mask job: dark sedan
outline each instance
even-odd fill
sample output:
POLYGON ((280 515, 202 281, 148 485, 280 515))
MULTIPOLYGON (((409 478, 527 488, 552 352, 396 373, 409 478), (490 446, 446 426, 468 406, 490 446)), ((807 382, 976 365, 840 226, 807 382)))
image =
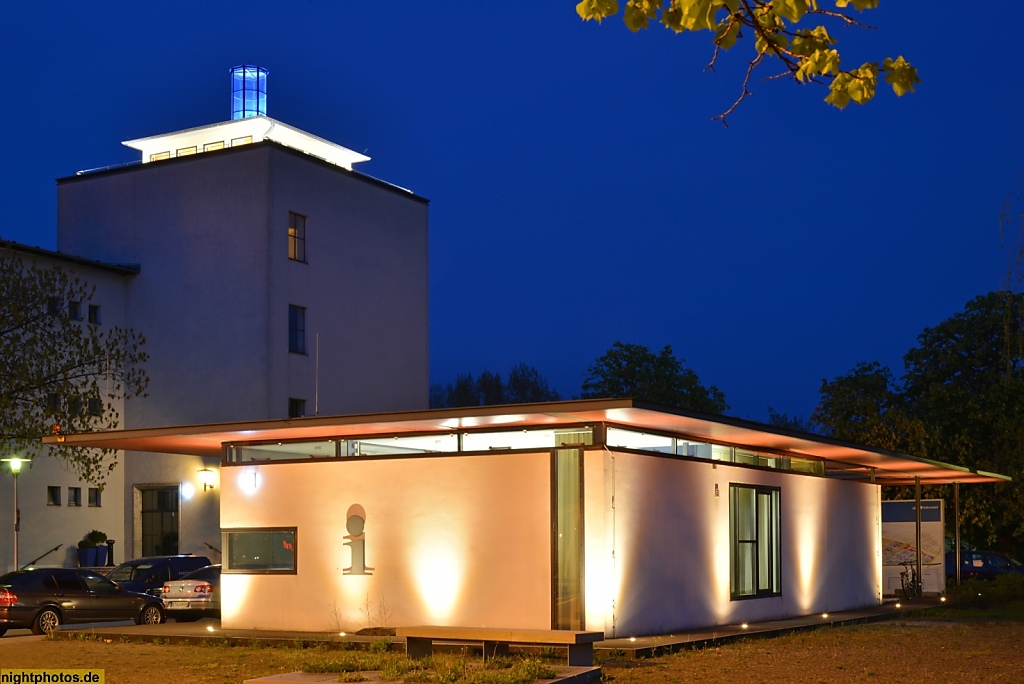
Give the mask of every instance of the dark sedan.
POLYGON ((55 630, 62 624, 98 622, 132 619, 138 624, 157 624, 163 622, 163 611, 160 601, 151 596, 125 590, 105 577, 89 570, 64 568, 41 568, 11 572, 0 577, 0 637, 9 629, 29 628, 36 634, 43 634, 55 630))

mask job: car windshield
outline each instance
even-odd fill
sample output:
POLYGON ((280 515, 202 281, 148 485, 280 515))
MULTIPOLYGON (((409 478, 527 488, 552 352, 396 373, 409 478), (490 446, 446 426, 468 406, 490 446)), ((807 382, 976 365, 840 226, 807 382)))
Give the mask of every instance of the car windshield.
POLYGON ((114 569, 107 577, 116 582, 120 582, 136 580, 144 580, 149 573, 147 572, 153 568, 153 563, 145 563, 132 565, 125 564, 114 569))

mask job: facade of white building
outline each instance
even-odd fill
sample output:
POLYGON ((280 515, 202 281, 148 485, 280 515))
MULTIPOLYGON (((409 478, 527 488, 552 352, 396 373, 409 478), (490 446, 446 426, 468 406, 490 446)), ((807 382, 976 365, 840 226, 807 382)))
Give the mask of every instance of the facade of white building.
MULTIPOLYGON (((86 280, 99 284, 105 322, 132 328, 146 338, 148 396, 126 403, 121 424, 128 429, 199 422, 257 420, 355 412, 424 409, 428 404, 428 202, 414 193, 351 170, 367 157, 262 115, 124 143, 140 151, 142 163, 84 172, 58 180, 57 253, 34 250, 37 258, 56 260, 86 280), (126 272, 112 274, 118 264, 131 266, 126 272)), ((66 550, 91 529, 101 529, 117 541, 114 560, 164 553, 202 553, 219 562, 219 482, 205 488, 198 478, 201 470, 217 471, 218 458, 126 452, 102 494, 102 515, 83 506, 65 526, 54 515, 70 516, 66 505, 46 504, 47 486, 75 487, 53 459, 41 458, 19 478, 21 519, 20 564, 59 544, 66 550)), ((11 567, 11 511, 0 502, 0 567, 11 567)), ((5 472, 0 484, 0 497, 10 502, 11 477, 5 472)), ((43 562, 73 563, 70 555, 49 556, 43 562)), ((12 246, 20 256, 31 249, 12 246)))
POLYGON ((733 419, 669 410, 628 400, 595 400, 315 418, 301 422, 271 421, 107 432, 67 437, 67 443, 221 457, 221 525, 223 533, 222 621, 225 628, 337 632, 372 627, 429 624, 489 627, 598 630, 611 637, 668 633, 681 629, 776 619, 877 605, 883 600, 880 485, 996 482, 1000 476, 733 419), (290 609, 282 612, 279 603, 257 598, 287 595, 290 609))

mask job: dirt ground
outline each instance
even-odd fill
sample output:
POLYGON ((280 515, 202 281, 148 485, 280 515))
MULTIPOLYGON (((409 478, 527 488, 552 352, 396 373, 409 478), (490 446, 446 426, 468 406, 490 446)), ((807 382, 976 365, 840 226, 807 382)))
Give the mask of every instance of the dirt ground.
MULTIPOLYGON (((776 638, 750 639, 727 645, 635 661, 614 658, 603 662, 605 681, 617 684, 697 683, 702 684, 770 683, 843 684, 858 682, 913 684, 1024 682, 1024 621, 966 622, 921 620, 910 622, 889 622, 870 625, 830 627, 776 638)), ((41 637, 0 638, 0 668, 103 668, 107 684, 147 684, 170 682, 176 684, 240 684, 244 679, 297 670, 313 655, 307 650, 291 648, 228 647, 221 645, 187 646, 167 644, 135 644, 80 640, 52 640, 41 637)))

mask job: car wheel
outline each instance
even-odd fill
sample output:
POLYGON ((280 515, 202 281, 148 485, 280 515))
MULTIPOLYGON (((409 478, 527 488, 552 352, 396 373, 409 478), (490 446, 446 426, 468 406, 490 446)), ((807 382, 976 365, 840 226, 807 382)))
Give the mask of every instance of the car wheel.
POLYGON ((58 629, 61 622, 61 617, 58 611, 52 608, 46 608, 38 614, 33 622, 31 629, 34 634, 38 635, 47 634, 58 629))
POLYGON ((153 604, 147 604, 142 610, 137 620, 137 624, 159 624, 163 622, 163 615, 161 609, 157 606, 153 604))

